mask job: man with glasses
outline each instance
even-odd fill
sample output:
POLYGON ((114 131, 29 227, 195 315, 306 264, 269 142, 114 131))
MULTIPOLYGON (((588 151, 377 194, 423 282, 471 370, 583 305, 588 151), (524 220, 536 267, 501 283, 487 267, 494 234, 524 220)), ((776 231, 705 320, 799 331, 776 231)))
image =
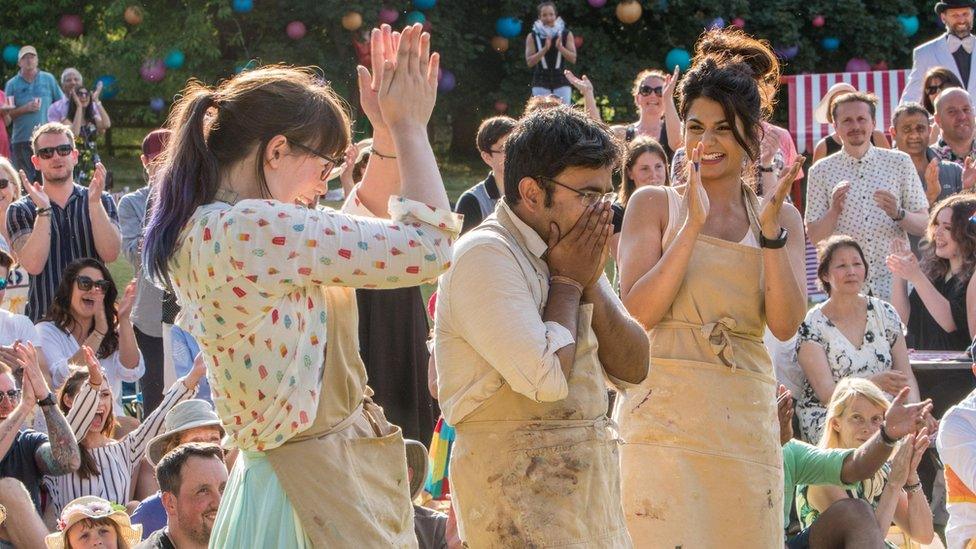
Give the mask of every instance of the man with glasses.
POLYGON ((477 226, 494 211, 497 202, 503 193, 504 169, 505 156, 504 151, 505 141, 517 122, 508 116, 496 116, 483 121, 478 129, 476 143, 482 159, 490 168, 488 177, 466 191, 459 197, 454 212, 464 215, 461 235, 477 226))
POLYGON ((6 82, 5 93, 9 104, 2 107, 8 116, 13 119, 11 140, 12 159, 17 169, 25 171, 29 181, 37 181, 37 171, 31 160, 31 140, 32 132, 46 121, 48 110, 52 103, 63 98, 63 94, 54 76, 47 72, 38 70, 38 56, 35 47, 27 45, 21 48, 18 53, 18 62, 19 72, 6 82))
POLYGON ((0 457, 0 503, 15 520, 9 520, 0 527, 0 547, 32 547, 48 533, 40 519, 40 485, 44 475, 63 475, 74 471, 79 467, 81 459, 78 443, 66 419, 59 409, 37 362, 38 351, 32 346, 18 343, 15 347, 17 375, 22 381, 19 389, 15 382, 14 371, 4 363, 0 361, 0 457), (48 428, 48 434, 22 428, 36 407, 40 408, 48 428))
POLYGON ((30 275, 28 302, 25 313, 35 324, 45 315, 67 265, 77 259, 93 257, 108 265, 118 257, 121 246, 121 236, 116 206, 110 195, 104 192, 106 169, 101 163, 97 164, 89 188, 74 183, 72 172, 79 157, 70 128, 60 123, 47 123, 35 130, 31 142, 34 155, 31 160, 42 175, 42 184, 30 183, 21 171, 22 182, 27 194, 8 208, 7 223, 12 248, 18 261, 30 275))
POLYGON ((458 507, 461 538, 471 547, 508 546, 543 540, 554 545, 629 546, 621 503, 617 437, 608 417, 607 379, 619 388, 639 383, 647 376, 649 343, 643 328, 627 314, 603 273, 611 230, 612 173, 620 156, 620 146, 605 126, 566 106, 537 112, 519 121, 505 143, 504 196, 495 213, 457 242, 451 269, 440 278, 435 315, 435 350, 441 407, 447 422, 457 428, 450 469, 451 492, 458 507))

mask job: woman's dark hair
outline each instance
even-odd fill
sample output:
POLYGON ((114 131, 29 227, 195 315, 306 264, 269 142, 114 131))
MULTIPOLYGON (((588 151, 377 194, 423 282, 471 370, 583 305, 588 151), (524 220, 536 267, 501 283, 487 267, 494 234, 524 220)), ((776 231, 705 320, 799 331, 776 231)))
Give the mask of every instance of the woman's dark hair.
MULTIPOLYGON (((101 359, 107 358, 117 350, 119 344, 118 339, 117 320, 115 303, 118 296, 118 291, 110 272, 102 262, 93 258, 83 258, 74 261, 66 267, 59 285, 55 292, 52 302, 43 320, 51 322, 61 330, 70 333, 75 321, 71 313, 71 302, 72 294, 76 287, 75 281, 79 275, 80 271, 85 268, 93 268, 100 271, 103 278, 111 283, 109 290, 104 293, 103 302, 108 329, 100 346, 96 351, 96 356, 101 359)), ((83 334, 87 337, 95 328, 93 323, 88 334, 83 334)))
POLYGON ((629 177, 629 172, 633 167, 640 156, 646 153, 656 154, 664 162, 665 168, 665 185, 670 184, 668 165, 666 153, 660 143, 656 140, 647 136, 639 136, 628 143, 624 153, 621 172, 622 180, 619 196, 619 202, 626 207, 629 198, 636 189, 636 183, 629 177))
POLYGON ((268 66, 244 72, 211 88, 196 80, 190 80, 166 121, 173 134, 164 153, 165 158, 152 199, 154 206, 146 230, 143 256, 147 273, 168 284, 169 261, 175 252, 181 231, 198 207, 214 201, 222 172, 248 157, 256 149, 254 169, 266 196, 271 199, 264 173, 264 152, 269 142, 278 135, 335 157, 342 157, 350 139, 350 122, 344 103, 313 69, 281 66, 268 66))
POLYGON ((930 280, 937 280, 945 278, 950 272, 949 260, 935 256, 935 248, 933 242, 935 230, 938 224, 937 220, 939 213, 948 207, 951 211, 951 222, 950 235, 957 245, 963 261, 962 269, 957 276, 964 280, 969 280, 976 269, 976 216, 976 194, 967 193, 951 196, 939 202, 932 207, 929 222, 927 228, 927 243, 923 246, 921 266, 923 271, 930 280))
POLYGON ((929 114, 935 114, 935 107, 932 100, 927 93, 927 89, 930 85, 930 80, 937 78, 942 81, 942 89, 957 88, 963 88, 962 84, 958 77, 949 69, 940 65, 929 70, 924 76, 922 90, 922 105, 929 114))
MULTIPOLYGON (((63 414, 67 414, 71 407, 67 402, 68 397, 75 399, 82 385, 89 380, 89 373, 87 368, 69 365, 73 370, 62 387, 58 396, 58 406, 63 414)), ((84 434, 78 437, 78 444, 80 449, 81 463, 77 471, 78 475, 82 478, 89 478, 101 475, 98 466, 83 442, 84 436, 88 431, 88 426, 85 426, 84 434)), ((109 405, 102 426, 101 432, 105 437, 112 438, 115 427, 114 407, 109 405)), ((103 380, 102 386, 98 388, 100 392, 103 387, 111 389, 107 381, 103 380)))
MULTIPOLYGON (((564 170, 575 167, 590 168, 615 168, 619 165, 621 146, 604 123, 594 121, 576 109, 566 106, 560 106, 542 110, 521 119, 509 135, 505 145, 504 198, 509 205, 519 204, 520 199, 519 182, 526 177, 558 178, 564 170)), ((545 192, 545 207, 551 206, 555 184, 543 179, 537 179, 537 183, 545 192)))
POLYGON ((732 27, 707 31, 700 38, 696 46, 691 68, 684 76, 679 86, 679 116, 685 121, 694 100, 704 97, 716 102, 721 106, 736 141, 753 161, 758 157, 762 135, 761 122, 771 114, 779 81, 779 64, 768 43, 751 37, 737 28, 732 27), (743 132, 737 126, 736 121, 741 121, 743 132))
POLYGON ((825 280, 828 273, 833 256, 837 251, 843 248, 851 248, 856 250, 860 257, 865 269, 865 279, 867 279, 869 266, 862 249, 858 242, 850 236, 844 235, 833 235, 818 245, 818 262, 817 275, 819 283, 829 297, 831 293, 831 285, 825 280))
MULTIPOLYGON (((94 101, 89 100, 88 104, 84 109, 84 118, 86 122, 94 122, 95 116, 95 112, 94 101)), ((67 100, 68 102, 67 118, 69 121, 73 121, 77 111, 77 103, 69 97, 67 100)), ((75 93, 82 90, 88 91, 85 87, 79 87, 75 89, 75 93)), ((89 99, 91 97, 89 92, 89 99)))

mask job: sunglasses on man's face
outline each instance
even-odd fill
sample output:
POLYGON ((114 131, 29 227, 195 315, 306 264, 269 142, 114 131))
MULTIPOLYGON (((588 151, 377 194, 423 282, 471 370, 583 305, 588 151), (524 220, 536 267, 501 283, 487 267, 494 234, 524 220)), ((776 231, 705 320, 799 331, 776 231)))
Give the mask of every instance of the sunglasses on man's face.
POLYGON ((74 149, 73 145, 68 144, 65 144, 54 147, 47 147, 36 150, 36 156, 42 159, 50 159, 54 157, 55 151, 60 157, 65 157, 70 155, 74 149))
POLYGON ((112 286, 112 283, 108 280, 101 280, 95 281, 87 276, 78 276, 75 281, 78 288, 82 291, 88 291, 95 287, 103 293, 107 293, 112 286))
POLYGON ((648 96, 653 93, 660 97, 663 96, 664 86, 656 86, 654 87, 646 85, 640 85, 638 92, 641 96, 648 96))

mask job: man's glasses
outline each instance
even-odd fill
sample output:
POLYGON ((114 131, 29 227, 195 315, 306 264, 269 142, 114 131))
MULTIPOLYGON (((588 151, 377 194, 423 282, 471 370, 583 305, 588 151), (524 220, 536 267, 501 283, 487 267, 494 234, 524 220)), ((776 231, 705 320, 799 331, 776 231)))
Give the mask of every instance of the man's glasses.
POLYGON ((638 90, 639 95, 644 96, 648 96, 653 93, 660 97, 663 97, 664 86, 656 86, 654 87, 646 85, 641 85, 638 90))
POLYGON ((607 201, 612 202, 616 197, 616 192, 600 193, 589 191, 581 191, 551 178, 544 176, 536 176, 535 179, 550 182, 559 186, 567 189, 575 193, 579 196, 580 200, 585 207, 588 207, 601 202, 607 201))
POLYGON ((12 389, 5 392, 0 392, 0 403, 5 399, 3 398, 9 399, 12 403, 18 401, 22 392, 21 390, 17 389, 12 389))
POLYGON ((42 159, 50 159, 54 156, 55 152, 61 157, 65 157, 70 155, 74 149, 73 145, 68 144, 65 144, 54 147, 46 147, 37 150, 35 154, 42 159))
POLYGON ((108 280, 101 280, 95 281, 87 276, 78 276, 75 281, 79 290, 84 291, 88 291, 95 287, 103 293, 107 293, 112 287, 112 283, 108 280))

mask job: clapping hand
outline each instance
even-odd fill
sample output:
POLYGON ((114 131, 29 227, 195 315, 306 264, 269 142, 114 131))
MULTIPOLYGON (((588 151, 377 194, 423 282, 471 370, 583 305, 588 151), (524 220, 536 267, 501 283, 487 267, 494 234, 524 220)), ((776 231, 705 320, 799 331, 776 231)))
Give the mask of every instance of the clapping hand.
POLYGON ((931 399, 916 403, 906 404, 910 391, 909 387, 904 387, 897 394, 885 414, 885 431, 888 436, 895 439, 900 439, 923 428, 926 422, 926 417, 930 415, 933 405, 931 399))
POLYGON ((842 212, 846 204, 846 199, 851 187, 850 182, 848 181, 842 181, 835 186, 831 193, 831 202, 830 209, 835 210, 838 214, 842 212))
POLYGON ((689 170, 688 184, 683 197, 688 214, 688 221, 692 223, 699 229, 705 224, 709 210, 709 200, 707 194, 702 185, 700 172, 701 160, 705 146, 700 141, 688 156, 688 166, 689 170))
POLYGON ((94 351, 89 346, 83 346, 86 364, 89 374, 89 384, 93 387, 101 386, 104 380, 104 376, 98 359, 94 351))
POLYGON ((127 321, 129 320, 133 307, 137 291, 136 281, 132 280, 126 287, 117 311, 118 318, 120 322, 127 321))
POLYGON ((576 77, 573 72, 567 69, 563 73, 572 86, 576 88, 579 92, 585 96, 588 95, 592 95, 594 90, 593 85, 585 74, 581 77, 576 77))
POLYGON ((917 478, 917 468, 925 452, 929 446, 930 440, 927 428, 923 428, 914 434, 909 434, 897 451, 892 461, 888 482, 899 488, 904 486, 910 477, 917 478))
POLYGON ((422 25, 416 24, 405 28, 400 37, 400 42, 396 52, 396 66, 388 59, 383 61, 383 74, 377 94, 379 109, 386 124, 393 130, 399 127, 425 128, 430 118, 436 99, 439 68, 439 54, 430 52, 430 35, 422 31, 422 25))
POLYGON ((879 190, 874 193, 873 198, 875 202, 890 218, 894 218, 898 216, 899 205, 897 197, 889 191, 883 190, 879 190))
POLYGON ((50 199, 44 190, 41 184, 29 181, 26 174, 22 169, 19 173, 22 184, 37 209, 50 207, 50 199))
POLYGON ((37 357, 37 351, 31 342, 23 343, 17 341, 13 347, 17 356, 16 361, 17 365, 23 370, 23 391, 25 398, 31 393, 32 400, 36 402, 42 400, 48 396, 51 392, 46 380, 41 372, 37 357))
POLYGON ((358 85, 361 105, 374 130, 388 128, 379 107, 378 93, 387 65, 391 70, 396 67, 397 52, 400 34, 391 30, 390 25, 384 24, 378 29, 373 29, 370 34, 370 62, 372 71, 361 65, 357 67, 358 85))
POLYGON ((775 190, 764 200, 759 215, 760 227, 764 236, 768 239, 774 239, 779 237, 781 225, 779 221, 780 212, 787 196, 805 160, 805 156, 798 156, 787 170, 780 177, 775 190))
POLYGON ((103 89, 103 81, 99 80, 96 85, 95 89, 91 95, 91 99, 93 103, 97 103, 99 99, 101 93, 103 89))
POLYGON ((911 250, 907 242, 902 239, 896 239, 892 241, 892 253, 888 255, 885 262, 890 271, 896 276, 902 279, 910 282, 914 282, 925 276, 921 269, 920 265, 917 258, 911 250))
MULTIPOLYGON (((930 202, 934 202, 935 200, 941 192, 941 183, 939 177, 939 159, 933 158, 926 167, 924 174, 925 192, 926 196, 930 202)), ((976 177, 976 170, 973 170, 974 177, 976 177)))
POLYGON ((90 203, 101 202, 101 196, 105 188, 105 181, 107 174, 107 170, 101 162, 97 162, 94 171, 89 187, 89 194, 88 198, 90 203))

